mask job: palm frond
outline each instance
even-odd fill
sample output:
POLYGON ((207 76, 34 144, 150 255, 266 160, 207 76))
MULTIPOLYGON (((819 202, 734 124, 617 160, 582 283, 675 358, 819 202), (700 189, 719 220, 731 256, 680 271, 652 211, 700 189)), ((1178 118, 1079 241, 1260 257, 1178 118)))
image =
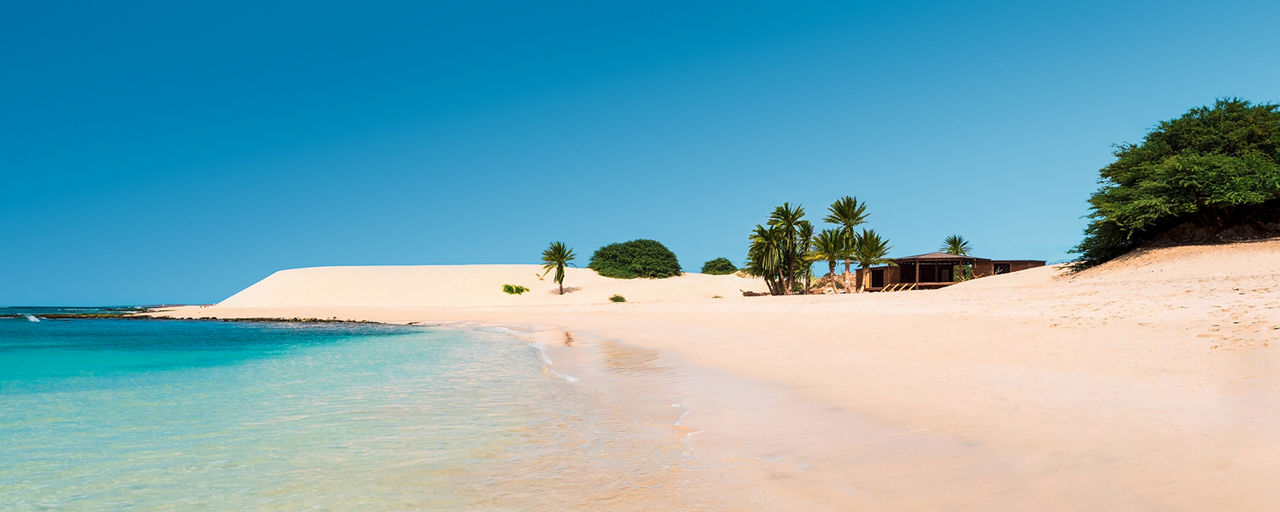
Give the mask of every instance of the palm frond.
POLYGON ((851 236, 853 228, 866 222, 868 215, 866 212, 867 207, 865 203, 860 203, 856 198, 848 196, 844 196, 831 204, 828 208, 828 214, 822 221, 842 226, 844 228, 846 236, 851 236))
POLYGON ((965 256, 970 255, 971 249, 970 243, 960 235, 957 234, 946 237, 940 251, 948 254, 965 256))
POLYGON ((873 230, 864 229, 856 236, 856 243, 851 255, 853 260, 858 262, 860 267, 865 268, 877 265, 888 264, 895 264, 887 257, 891 248, 888 242, 873 230))

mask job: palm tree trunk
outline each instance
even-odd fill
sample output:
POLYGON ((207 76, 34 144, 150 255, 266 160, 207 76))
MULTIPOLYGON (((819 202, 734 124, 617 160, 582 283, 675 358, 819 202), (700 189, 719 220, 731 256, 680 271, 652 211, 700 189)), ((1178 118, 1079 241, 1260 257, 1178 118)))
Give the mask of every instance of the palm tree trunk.
POLYGON ((786 279, 783 279, 786 285, 786 294, 790 296, 792 288, 795 288, 796 278, 796 255, 795 251, 787 251, 791 253, 787 257, 787 274, 786 279))

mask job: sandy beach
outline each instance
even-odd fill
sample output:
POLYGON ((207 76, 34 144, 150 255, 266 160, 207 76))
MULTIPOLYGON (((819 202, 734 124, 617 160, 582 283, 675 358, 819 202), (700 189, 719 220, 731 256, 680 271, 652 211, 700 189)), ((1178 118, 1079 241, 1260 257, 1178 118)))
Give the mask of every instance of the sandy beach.
POLYGON ((1280 498, 1280 332, 1280 239, 1231 245, 1179 247, 1140 252, 1075 275, 1053 266, 984 278, 934 291, 743 298, 742 290, 764 291, 764 283, 751 278, 693 274, 662 280, 610 280, 585 269, 569 269, 562 297, 534 265, 326 267, 281 271, 218 304, 167 309, 151 314, 176 318, 310 318, 432 324, 480 324, 506 327, 545 346, 554 362, 573 361, 586 352, 653 353, 718 377, 685 381, 701 402, 681 424, 697 431, 692 445, 709 453, 761 453, 759 462, 743 466, 759 479, 726 484, 726 494, 750 488, 777 498, 773 503, 795 509, 948 510, 1275 510, 1280 498), (519 296, 502 293, 502 284, 520 284, 532 290, 519 296), (607 301, 614 293, 627 297, 625 304, 607 301))

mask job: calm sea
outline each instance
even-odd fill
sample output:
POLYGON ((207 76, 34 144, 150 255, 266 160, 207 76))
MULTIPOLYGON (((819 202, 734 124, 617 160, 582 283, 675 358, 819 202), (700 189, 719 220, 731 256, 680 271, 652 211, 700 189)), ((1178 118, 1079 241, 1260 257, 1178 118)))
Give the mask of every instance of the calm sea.
POLYGON ((547 372, 537 348, 504 332, 356 324, 239 323, 97 319, 32 321, 50 310, 0 309, 0 330, 0 510, 395 510, 564 510, 629 505, 642 510, 645 492, 671 495, 680 485, 671 473, 689 461, 685 434, 670 427, 672 411, 653 410, 652 414, 547 372))

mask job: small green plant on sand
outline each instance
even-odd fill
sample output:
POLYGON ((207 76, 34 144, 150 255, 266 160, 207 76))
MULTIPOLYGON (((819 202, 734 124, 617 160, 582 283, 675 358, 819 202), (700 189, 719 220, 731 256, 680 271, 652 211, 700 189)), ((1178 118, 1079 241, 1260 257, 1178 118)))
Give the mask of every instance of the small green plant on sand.
POLYGON ((617 303, 626 302, 626 300, 623 296, 615 294, 608 299, 611 301, 617 303))
POLYGON ((503 291, 508 294, 517 295, 523 294, 525 292, 529 291, 529 288, 520 285, 504 284, 503 287, 503 291))

